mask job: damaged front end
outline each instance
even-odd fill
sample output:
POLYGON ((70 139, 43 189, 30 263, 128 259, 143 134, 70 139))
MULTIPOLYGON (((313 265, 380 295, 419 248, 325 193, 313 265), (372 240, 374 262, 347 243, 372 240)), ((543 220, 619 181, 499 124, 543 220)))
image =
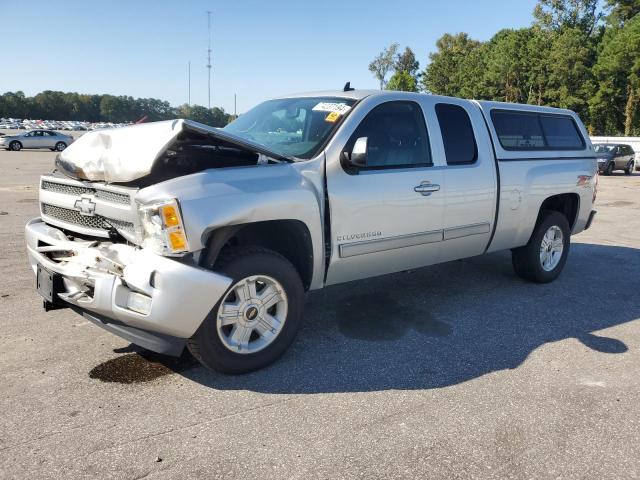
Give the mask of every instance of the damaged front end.
POLYGON ((232 281, 221 275, 164 257, 128 244, 72 237, 38 218, 27 223, 25 231, 29 260, 40 284, 42 275, 52 279, 49 294, 53 305, 70 306, 98 325, 146 348, 163 353, 179 354, 187 338, 191 337, 232 281))
POLYGON ((292 158, 281 155, 229 132, 188 120, 179 120, 156 122, 87 133, 58 155, 55 167, 70 178, 142 187, 180 176, 191 174, 207 169, 240 166, 252 166, 271 163, 292 162, 292 158))

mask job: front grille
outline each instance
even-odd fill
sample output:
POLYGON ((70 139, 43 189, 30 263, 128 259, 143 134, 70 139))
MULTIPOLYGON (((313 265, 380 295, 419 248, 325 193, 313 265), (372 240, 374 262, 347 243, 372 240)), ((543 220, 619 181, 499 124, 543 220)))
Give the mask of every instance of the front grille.
POLYGON ((103 200, 107 202, 128 205, 130 204, 130 197, 127 193, 122 193, 88 187, 79 186, 42 180, 42 189, 45 190, 63 194, 76 196, 85 195, 95 195, 96 198, 103 200))
POLYGON ((96 192, 93 188, 70 185, 61 183, 56 183, 44 180, 42 182, 42 189, 55 192, 69 195, 73 195, 77 196, 85 194, 92 194, 96 192))
POLYGON ((129 231, 134 233, 134 227, 133 223, 115 219, 111 219, 98 215, 91 216, 81 215, 78 211, 48 204, 41 203, 42 214, 59 221, 80 226, 85 228, 97 230, 107 230, 112 227, 129 231))
POLYGON ((126 204, 126 205, 130 204, 130 196, 127 194, 109 191, 107 190, 97 190, 95 196, 96 198, 101 199, 108 202, 115 203, 126 204))

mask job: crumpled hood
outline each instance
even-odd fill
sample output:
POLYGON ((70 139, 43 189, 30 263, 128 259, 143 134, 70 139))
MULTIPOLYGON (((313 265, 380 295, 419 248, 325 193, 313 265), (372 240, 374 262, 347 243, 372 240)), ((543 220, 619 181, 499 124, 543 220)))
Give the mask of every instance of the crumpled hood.
POLYGON ((173 120, 147 123, 118 128, 87 132, 60 153, 56 160, 56 167, 68 175, 82 180, 125 183, 136 180, 149 174, 155 162, 176 139, 182 131, 194 131, 233 145, 239 148, 279 160, 284 158, 267 150, 262 146, 245 140, 222 130, 188 120, 178 119, 173 120))

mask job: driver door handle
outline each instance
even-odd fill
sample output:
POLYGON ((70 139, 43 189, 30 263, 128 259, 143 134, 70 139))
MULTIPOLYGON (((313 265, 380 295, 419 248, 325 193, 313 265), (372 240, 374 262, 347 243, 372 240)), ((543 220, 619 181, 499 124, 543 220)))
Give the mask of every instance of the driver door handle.
POLYGON ((430 193, 436 192, 440 190, 440 185, 436 184, 431 184, 430 182, 426 181, 415 187, 414 186, 414 191, 424 196, 428 196, 432 194, 430 193))

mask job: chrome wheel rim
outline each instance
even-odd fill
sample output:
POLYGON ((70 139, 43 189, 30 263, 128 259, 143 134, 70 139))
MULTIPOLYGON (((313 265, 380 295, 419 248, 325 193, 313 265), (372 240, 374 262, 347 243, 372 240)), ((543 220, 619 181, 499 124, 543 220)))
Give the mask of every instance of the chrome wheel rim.
POLYGON ((284 289, 280 283, 272 277, 261 275, 255 275, 241 280, 231 287, 220 304, 217 316, 217 329, 218 335, 224 346, 235 353, 248 354, 257 352, 265 348, 273 342, 281 332, 287 317, 288 305, 287 297, 284 289))
POLYGON ((59 152, 60 151, 64 150, 64 145, 59 143, 60 144, 57 144, 56 148, 59 152))
POLYGON ((551 271, 555 269, 561 260, 564 248, 563 235, 562 230, 557 226, 551 226, 543 236, 540 248, 540 262, 544 271, 551 271))

